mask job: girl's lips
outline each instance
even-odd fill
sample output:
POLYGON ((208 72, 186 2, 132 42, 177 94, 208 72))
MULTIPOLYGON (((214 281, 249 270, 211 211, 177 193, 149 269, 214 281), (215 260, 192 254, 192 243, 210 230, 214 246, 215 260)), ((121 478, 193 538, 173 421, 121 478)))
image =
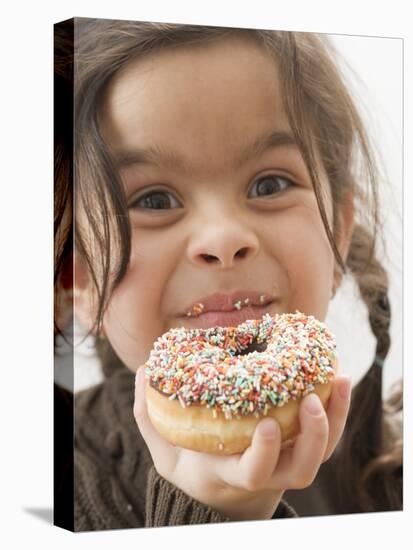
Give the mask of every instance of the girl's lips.
POLYGON ((230 293, 217 293, 201 298, 197 301, 186 308, 185 313, 187 317, 197 317, 212 312, 232 312, 234 309, 239 311, 245 308, 257 306, 261 307, 267 305, 275 300, 275 297, 268 294, 262 291, 242 290, 241 289, 230 293))
POLYGON ((185 317, 185 327, 192 328, 206 329, 218 326, 225 327, 236 326, 248 320, 260 319, 265 313, 269 313, 269 304, 261 306, 255 305, 244 306, 241 310, 221 311, 210 311, 202 314, 196 317, 185 317))
POLYGON ((201 298, 187 307, 185 312, 179 316, 183 326, 189 328, 207 329, 217 326, 225 327, 236 326, 248 320, 260 319, 265 313, 269 313, 271 305, 279 302, 279 299, 261 290, 239 289, 229 293, 215 293, 201 298))

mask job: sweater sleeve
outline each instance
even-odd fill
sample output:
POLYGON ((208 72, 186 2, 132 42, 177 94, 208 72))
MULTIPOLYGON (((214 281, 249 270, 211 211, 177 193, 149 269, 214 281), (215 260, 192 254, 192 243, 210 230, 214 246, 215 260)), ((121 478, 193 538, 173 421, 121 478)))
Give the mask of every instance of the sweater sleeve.
POLYGON ((193 499, 158 474, 154 466, 149 469, 146 497, 146 516, 145 527, 152 527, 212 523, 229 522, 229 518, 225 517, 215 510, 193 499))
POLYGON ((74 531, 89 531, 144 527, 144 516, 140 509, 131 503, 116 476, 111 473, 102 473, 98 465, 88 456, 84 453, 75 450, 74 473, 75 477, 74 504, 74 531))
MULTIPOLYGON (((146 494, 145 516, 143 517, 135 507, 127 499, 115 477, 111 475, 103 476, 94 471, 98 468, 89 458, 81 453, 76 453, 75 462, 75 476, 77 480, 75 487, 75 512, 74 517, 75 531, 88 531, 143 527, 156 527, 230 522, 231 520, 214 509, 195 500, 159 475, 153 465, 149 470, 146 494)), ((297 513, 282 499, 272 518, 277 519, 297 517, 297 513)))
MULTIPOLYGON (((146 498, 146 514, 145 527, 153 527, 228 522, 232 520, 213 509, 193 499, 159 475, 153 465, 149 471, 146 498)), ((290 517, 297 517, 297 515, 291 507, 282 500, 273 515, 272 519, 278 519, 290 517)))

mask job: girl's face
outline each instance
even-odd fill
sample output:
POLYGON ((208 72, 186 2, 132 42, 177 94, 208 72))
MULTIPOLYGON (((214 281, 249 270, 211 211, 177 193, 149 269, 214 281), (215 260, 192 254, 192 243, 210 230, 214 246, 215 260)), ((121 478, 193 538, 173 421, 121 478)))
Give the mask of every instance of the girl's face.
MULTIPOLYGON (((252 42, 231 38, 212 45, 165 51, 131 64, 114 78, 104 98, 101 113, 101 129, 117 164, 127 194, 132 235, 132 250, 128 271, 112 296, 103 324, 105 334, 119 357, 133 371, 146 360, 156 338, 173 327, 204 328, 216 325, 235 325, 247 319, 260 318, 263 314, 301 311, 325 319, 334 282, 334 257, 325 232, 308 172, 293 138, 282 104, 279 75, 273 59, 252 42)), ((343 259, 347 255, 352 219, 348 214, 337 244, 343 259)), ((87 287, 78 296, 76 303, 78 315, 88 324, 93 318, 84 295, 92 291, 87 287)), ((332 224, 332 207, 328 183, 320 170, 327 215, 332 224)))

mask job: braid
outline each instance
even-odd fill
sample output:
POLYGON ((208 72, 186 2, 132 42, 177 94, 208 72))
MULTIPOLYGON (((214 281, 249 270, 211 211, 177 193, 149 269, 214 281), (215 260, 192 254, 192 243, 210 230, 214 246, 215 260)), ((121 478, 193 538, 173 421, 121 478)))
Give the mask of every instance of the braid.
MULTIPOLYGON (((339 496, 340 506, 345 513, 371 511, 376 507, 381 507, 382 503, 376 501, 373 505, 366 486, 366 473, 371 463, 379 458, 383 451, 382 368, 390 347, 390 337, 389 333, 391 313, 388 297, 388 277, 386 271, 374 255, 374 239, 362 225, 356 225, 354 231, 347 264, 358 283, 360 294, 368 310, 370 326, 377 341, 376 354, 371 366, 363 378, 354 389, 349 416, 339 456, 337 457, 340 482, 339 496)), ((387 490, 384 486, 381 500, 385 498, 387 490)))
POLYGON ((103 376, 107 378, 112 375, 115 371, 125 368, 121 361, 106 338, 97 337, 95 340, 95 346, 97 355, 100 361, 103 376))
POLYGON ((389 510, 398 510, 402 509, 403 489, 403 440, 401 423, 395 415, 403 409, 403 397, 401 379, 392 390, 391 398, 384 403, 385 419, 393 420, 393 424, 388 421, 383 424, 383 453, 368 464, 364 470, 361 479, 366 505, 366 509, 382 511, 389 510), (376 506, 372 505, 375 501, 376 506))

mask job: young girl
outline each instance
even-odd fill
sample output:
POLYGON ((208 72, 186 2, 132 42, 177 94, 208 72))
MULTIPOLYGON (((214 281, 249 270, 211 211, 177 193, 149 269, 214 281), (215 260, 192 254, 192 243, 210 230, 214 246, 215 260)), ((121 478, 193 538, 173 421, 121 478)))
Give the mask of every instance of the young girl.
POLYGON ((387 276, 375 254, 378 213, 376 172, 364 128, 321 36, 299 33, 82 19, 75 19, 75 97, 75 281, 75 313, 87 330, 95 334, 105 376, 104 382, 75 396, 75 530, 85 530, 216 522, 363 511, 401 509, 402 468, 400 434, 395 433, 382 410, 381 387, 382 367, 389 348, 390 307, 387 298, 387 276), (146 414, 143 366, 156 338, 171 328, 237 324, 245 319, 298 310, 324 321, 330 302, 347 271, 354 276, 369 312, 370 327, 377 339, 376 360, 354 391, 349 417, 350 381, 344 374, 337 375, 327 412, 314 394, 306 397, 300 407, 300 433, 291 447, 281 446, 278 424, 267 417, 258 424, 251 446, 241 455, 223 457, 174 448, 157 433, 146 414), (191 305, 216 292, 229 297, 234 293, 265 295, 264 303, 244 310, 187 317, 191 305))

